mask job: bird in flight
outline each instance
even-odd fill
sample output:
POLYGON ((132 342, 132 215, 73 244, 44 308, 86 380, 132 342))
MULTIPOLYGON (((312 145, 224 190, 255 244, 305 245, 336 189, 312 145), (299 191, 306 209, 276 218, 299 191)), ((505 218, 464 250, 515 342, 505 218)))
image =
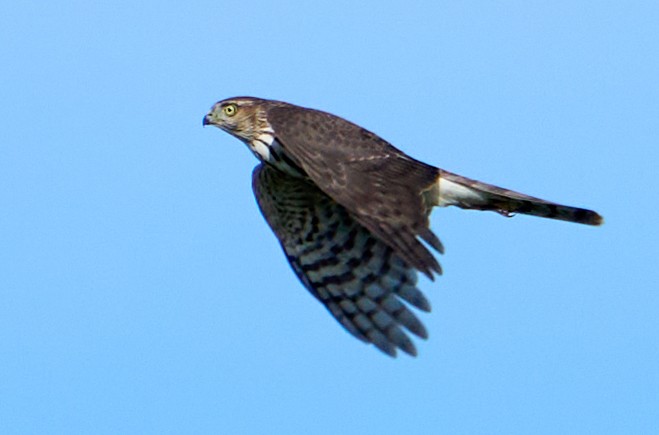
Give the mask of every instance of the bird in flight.
POLYGON ((442 254, 445 248, 429 227, 429 215, 433 207, 456 206, 466 209, 494 211, 506 216, 518 213, 590 225, 600 225, 604 219, 594 211, 554 203, 464 177, 415 160, 372 132, 335 115, 278 101, 247 97, 237 97, 218 101, 203 119, 203 124, 216 126, 244 142, 261 163, 252 171, 253 190, 262 213, 278 239, 292 268, 302 283, 353 336, 394 357, 398 349, 415 356, 417 351, 408 333, 427 339, 427 331, 410 308, 430 312, 430 303, 417 287, 417 270, 432 280, 442 270, 430 248, 442 254))

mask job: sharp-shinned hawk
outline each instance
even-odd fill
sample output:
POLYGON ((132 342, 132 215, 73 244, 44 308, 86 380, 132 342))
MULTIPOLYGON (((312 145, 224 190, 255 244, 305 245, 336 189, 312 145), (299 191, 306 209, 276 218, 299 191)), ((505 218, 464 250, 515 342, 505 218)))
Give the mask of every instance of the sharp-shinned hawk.
POLYGON ((203 124, 216 126, 243 141, 261 162, 253 171, 253 189, 260 209, 278 239, 293 269, 303 284, 352 335, 395 357, 397 348, 416 356, 416 349, 405 330, 423 338, 427 337, 426 329, 408 306, 430 312, 430 304, 417 287, 417 270, 432 279, 434 274, 442 274, 439 263, 424 243, 443 254, 443 246, 429 227, 429 215, 433 207, 454 205, 465 209, 492 210, 507 216, 519 213, 591 225, 601 225, 602 217, 594 211, 557 204, 460 176, 413 159, 370 131, 332 114, 277 101, 239 96, 218 102, 204 118, 203 124))

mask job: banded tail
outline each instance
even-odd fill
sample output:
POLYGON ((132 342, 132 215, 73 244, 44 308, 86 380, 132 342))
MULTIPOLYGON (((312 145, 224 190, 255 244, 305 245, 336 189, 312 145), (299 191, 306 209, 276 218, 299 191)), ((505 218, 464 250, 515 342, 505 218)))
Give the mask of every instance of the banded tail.
POLYGON ((440 206, 454 205, 465 209, 486 210, 495 211, 506 216, 519 213, 595 226, 603 224, 602 216, 591 210, 563 205, 544 200, 457 175, 441 169, 438 179, 438 191, 437 200, 435 205, 440 206))

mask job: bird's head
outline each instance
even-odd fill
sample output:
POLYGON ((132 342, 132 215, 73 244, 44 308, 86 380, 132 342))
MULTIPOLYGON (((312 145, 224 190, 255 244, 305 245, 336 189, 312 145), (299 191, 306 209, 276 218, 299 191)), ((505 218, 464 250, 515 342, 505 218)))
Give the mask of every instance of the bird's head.
POLYGON ((205 116, 203 120, 203 126, 212 125, 221 129, 231 134, 244 141, 251 141, 266 127, 267 123, 265 119, 266 116, 263 105, 263 100, 250 97, 237 97, 227 99, 217 102, 205 116))

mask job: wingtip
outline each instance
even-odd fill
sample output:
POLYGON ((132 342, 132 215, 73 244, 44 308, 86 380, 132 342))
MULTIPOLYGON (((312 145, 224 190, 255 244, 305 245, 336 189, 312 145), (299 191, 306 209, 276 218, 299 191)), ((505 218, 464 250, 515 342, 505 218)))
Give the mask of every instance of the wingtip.
POLYGON ((406 354, 411 357, 415 358, 418 356, 418 352, 415 346, 410 342, 408 343, 399 343, 391 347, 387 346, 381 346, 375 343, 373 343, 378 350, 384 354, 394 359, 398 359, 398 349, 399 349, 406 354))
POLYGON ((407 348, 400 347, 408 356, 416 358, 418 355, 418 353, 416 347, 412 345, 411 347, 407 348))
POLYGON ((436 280, 435 279, 435 275, 440 276, 444 275, 443 274, 443 270, 440 264, 433 257, 434 263, 434 264, 429 265, 424 269, 420 271, 432 281, 436 280))

